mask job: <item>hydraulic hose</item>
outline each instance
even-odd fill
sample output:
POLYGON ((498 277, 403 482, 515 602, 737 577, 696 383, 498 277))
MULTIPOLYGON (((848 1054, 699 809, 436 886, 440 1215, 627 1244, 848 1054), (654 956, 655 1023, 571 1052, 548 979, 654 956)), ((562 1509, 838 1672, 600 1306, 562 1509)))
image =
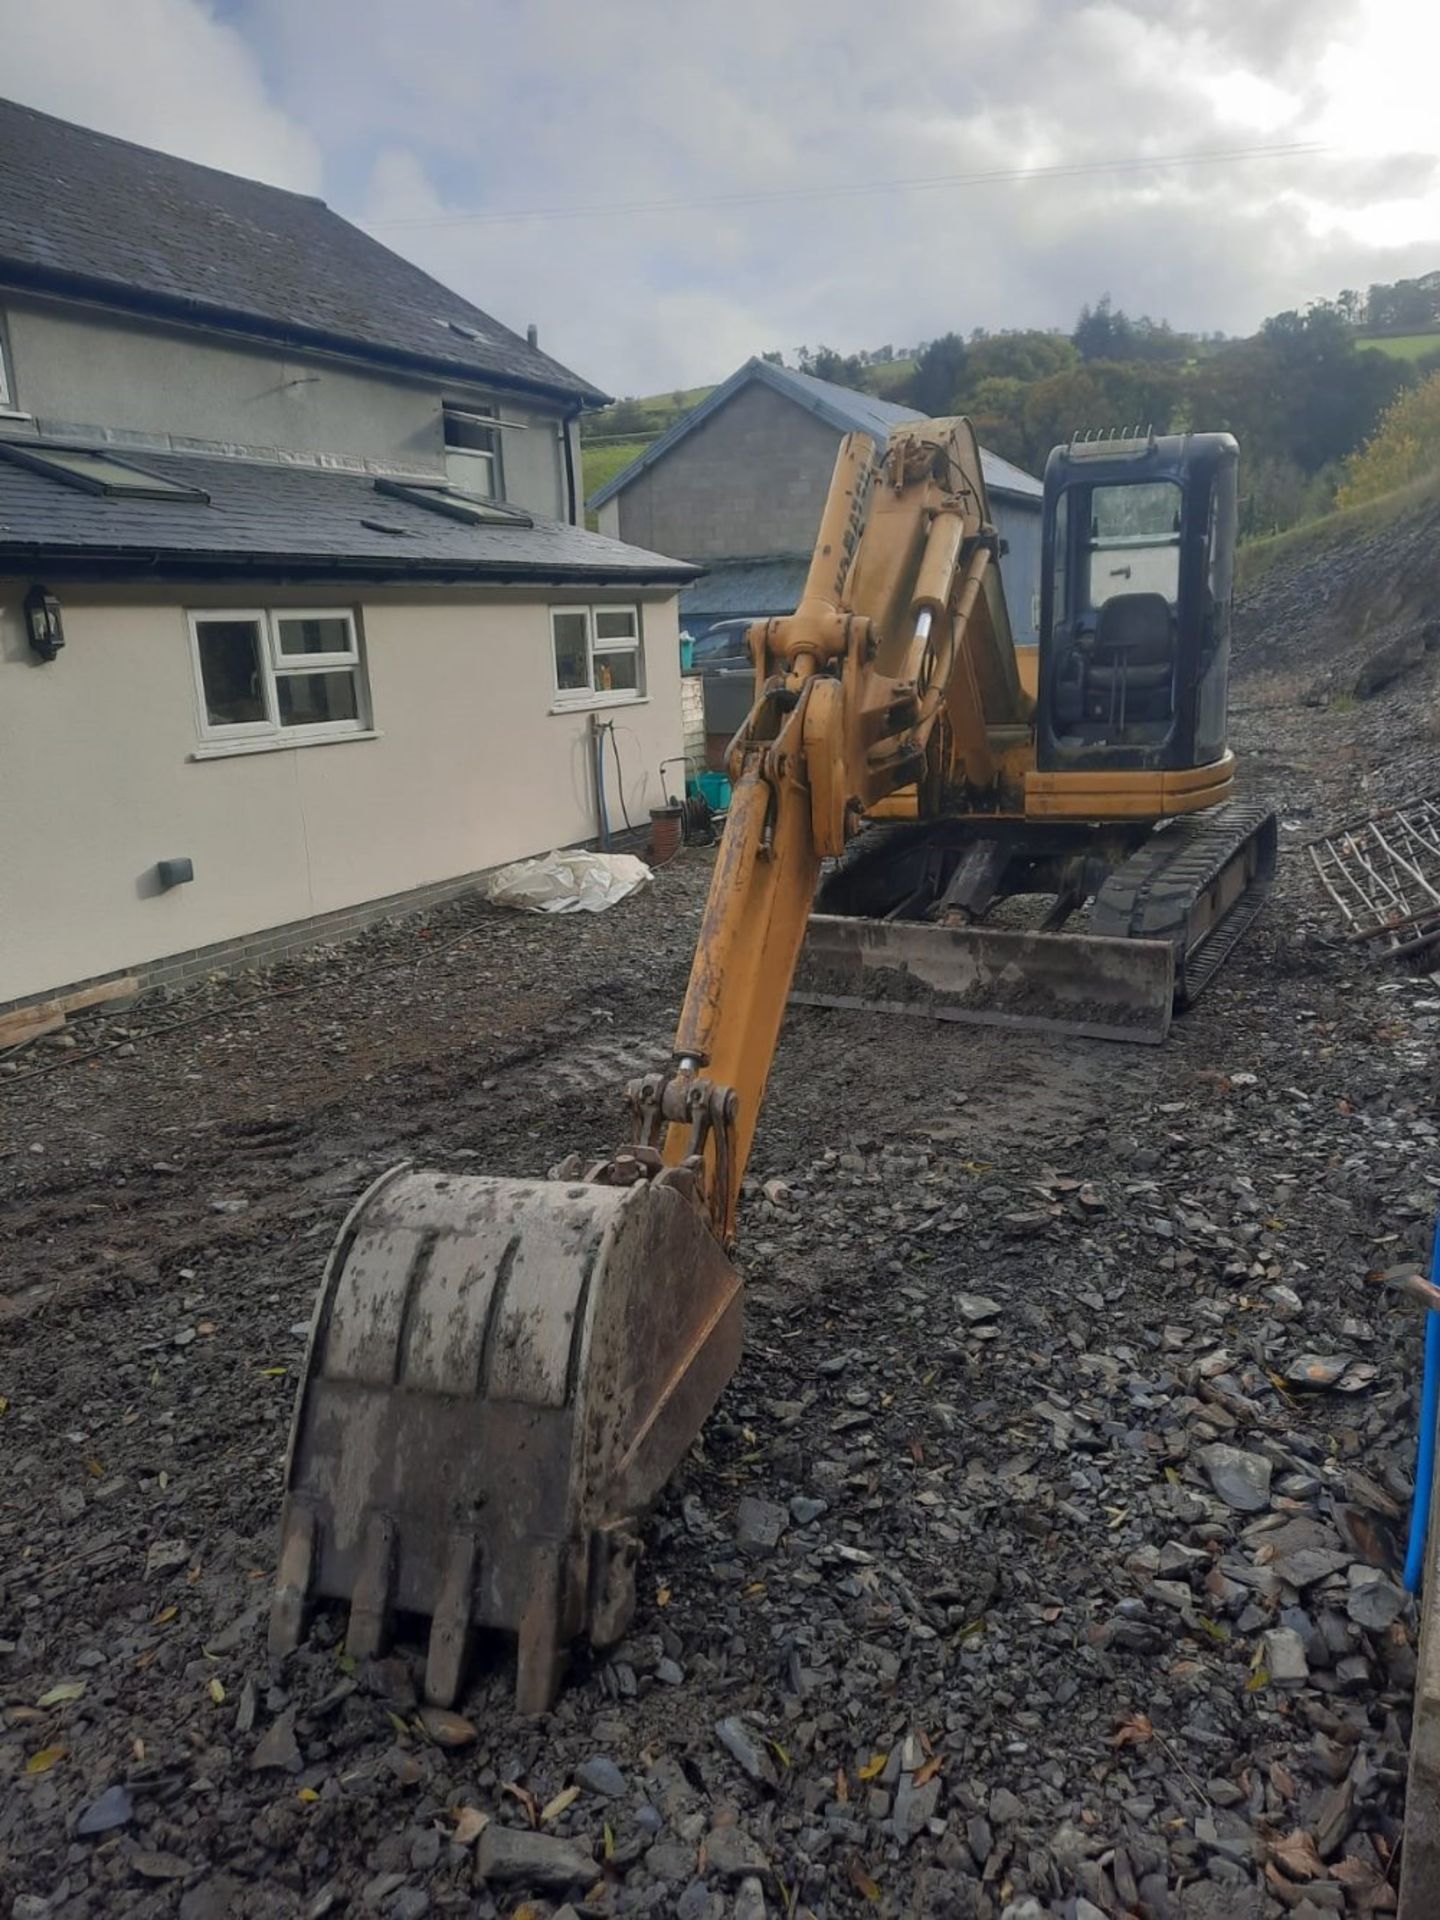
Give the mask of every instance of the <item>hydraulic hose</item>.
MULTIPOLYGON (((1435 1472, 1437 1429, 1440 1425, 1440 1310, 1426 1313, 1425 1337, 1416 1468, 1409 1540, 1404 1576, 1405 1589, 1417 1595, 1422 1585, 1435 1472)), ((1431 1283, 1440 1287, 1440 1220, 1437 1220, 1430 1272, 1431 1283)))

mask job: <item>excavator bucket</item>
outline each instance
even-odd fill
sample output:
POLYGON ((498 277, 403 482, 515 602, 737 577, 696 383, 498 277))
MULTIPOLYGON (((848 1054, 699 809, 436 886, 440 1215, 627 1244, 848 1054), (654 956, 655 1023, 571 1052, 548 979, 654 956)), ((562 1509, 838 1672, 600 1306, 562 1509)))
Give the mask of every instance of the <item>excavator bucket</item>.
POLYGON ((623 1185, 465 1177, 400 1167, 384 1175, 361 1199, 341 1229, 317 1301, 288 1450, 280 1564, 270 1623, 270 1651, 281 1655, 299 1645, 309 1601, 326 1597, 350 1602, 347 1651, 360 1659, 383 1651, 394 1614, 429 1616, 426 1698, 445 1706, 457 1697, 474 1629, 499 1629, 518 1637, 517 1703, 524 1713, 550 1705, 567 1645, 582 1633, 597 1647, 622 1637, 633 1610, 638 1521, 688 1447, 740 1359, 742 1286, 694 1199, 664 1178, 623 1185))
POLYGON ((1170 1029, 1175 987, 1174 949, 1168 941, 1085 936, 813 914, 791 998, 803 1004, 850 1008, 1148 1044, 1162 1043, 1170 1029))

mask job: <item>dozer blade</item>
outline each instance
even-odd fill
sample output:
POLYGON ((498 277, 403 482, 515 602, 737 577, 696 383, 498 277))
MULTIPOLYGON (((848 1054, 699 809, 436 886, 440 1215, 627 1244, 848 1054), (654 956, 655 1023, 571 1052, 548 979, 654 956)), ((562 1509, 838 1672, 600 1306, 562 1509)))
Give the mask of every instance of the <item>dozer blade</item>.
POLYGON ((627 1186, 453 1176, 398 1167, 369 1189, 340 1230, 317 1302, 287 1459, 280 1565, 270 1621, 270 1651, 281 1655, 299 1645, 307 1602, 325 1596, 350 1601, 347 1652, 360 1659, 382 1651, 394 1613, 431 1617, 424 1691, 431 1702, 448 1706, 458 1694, 473 1628, 497 1628, 518 1636, 517 1700, 522 1712, 543 1712, 553 1698, 566 1645, 582 1632, 598 1647, 622 1637, 634 1606, 635 1525, 686 1450, 740 1359, 742 1286, 694 1201, 664 1179, 627 1186))
POLYGON ((1174 952, 1165 942, 813 915, 791 998, 804 1004, 868 1010, 1148 1044, 1162 1043, 1170 1027, 1174 993, 1174 952))

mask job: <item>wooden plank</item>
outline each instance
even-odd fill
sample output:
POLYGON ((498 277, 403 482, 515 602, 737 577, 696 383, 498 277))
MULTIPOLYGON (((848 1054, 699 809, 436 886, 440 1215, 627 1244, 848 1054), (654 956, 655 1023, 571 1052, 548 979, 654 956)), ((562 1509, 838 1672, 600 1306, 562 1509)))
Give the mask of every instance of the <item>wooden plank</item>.
POLYGON ((133 975, 80 989, 0 1015, 0 1047, 14 1046, 64 1028, 67 1015, 94 1007, 137 996, 141 990, 141 982, 133 975))
POLYGON ((31 1028, 50 1022, 43 1030, 52 1031, 55 1023, 63 1024, 65 1016, 93 1007, 138 996, 142 984, 132 975, 74 991, 0 1015, 0 1035, 13 1031, 18 1037, 31 1028))
POLYGON ((64 1013, 52 1007, 37 1007, 0 1017, 0 1049, 21 1044, 63 1028, 66 1022, 64 1013))
POLYGON ((139 979, 129 976, 81 989, 59 997, 49 1004, 67 1015, 87 1008, 138 995, 141 989, 139 979))
POLYGON ((1434 1920, 1440 1900, 1440 1461, 1437 1457, 1421 1598, 1421 1635, 1413 1714, 1405 1814, 1399 1920, 1434 1920))

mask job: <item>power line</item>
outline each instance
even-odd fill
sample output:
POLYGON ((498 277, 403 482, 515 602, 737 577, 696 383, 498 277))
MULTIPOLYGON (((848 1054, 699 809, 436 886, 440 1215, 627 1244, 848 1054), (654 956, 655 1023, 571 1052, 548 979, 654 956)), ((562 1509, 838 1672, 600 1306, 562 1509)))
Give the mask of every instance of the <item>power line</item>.
POLYGON ((966 189, 986 185, 1243 162, 1255 159, 1310 156, 1329 151, 1321 142, 1300 142, 986 171, 720 194, 686 199, 596 203, 567 207, 548 207, 365 222, 372 230, 430 229, 678 212, 823 199, 838 199, 934 188, 966 189))

